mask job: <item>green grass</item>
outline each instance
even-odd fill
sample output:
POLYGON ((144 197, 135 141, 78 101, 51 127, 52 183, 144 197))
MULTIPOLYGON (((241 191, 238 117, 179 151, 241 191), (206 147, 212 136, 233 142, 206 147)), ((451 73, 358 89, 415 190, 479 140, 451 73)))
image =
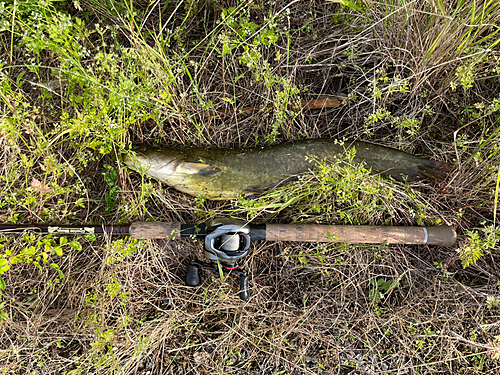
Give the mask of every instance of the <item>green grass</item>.
POLYGON ((409 374, 492 373, 498 366, 498 228, 500 62, 498 54, 500 5, 496 1, 434 1, 405 3, 399 1, 263 2, 168 1, 150 2, 84 0, 76 2, 19 0, 0 3, 0 222, 5 223, 126 223, 141 220, 200 222, 224 216, 253 222, 400 225, 453 224, 461 236, 453 248, 417 246, 363 246, 339 244, 256 243, 243 265, 250 272, 251 299, 247 304, 239 301, 237 280, 203 274, 203 284, 193 289, 183 286, 188 260, 203 257, 201 241, 155 241, 69 236, 62 238, 32 234, 15 237, 0 235, 0 369, 6 374, 60 373, 65 374, 229 374, 301 374, 385 372, 407 369, 409 374), (126 168, 122 161, 134 144, 150 146, 256 147, 313 137, 361 139, 456 165, 444 183, 402 183, 370 174, 363 166, 351 166, 349 156, 324 162, 314 170, 255 199, 218 202, 188 196, 126 168), (342 93, 348 98, 341 108, 306 111, 288 108, 290 103, 342 93), (249 115, 238 115, 238 108, 261 107, 249 115))

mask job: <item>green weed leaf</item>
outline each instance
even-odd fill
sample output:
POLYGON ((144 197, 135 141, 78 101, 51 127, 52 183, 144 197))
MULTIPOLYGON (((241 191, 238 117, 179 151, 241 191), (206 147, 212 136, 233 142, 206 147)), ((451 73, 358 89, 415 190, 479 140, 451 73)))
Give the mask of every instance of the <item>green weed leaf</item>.
POLYGON ((58 256, 62 256, 63 255, 63 251, 61 247, 54 247, 53 249, 58 256))
POLYGON ((105 210, 105 213, 106 215, 109 214, 114 207, 114 202, 113 198, 110 193, 105 193, 105 198, 107 206, 105 210))
POLYGON ((70 245, 73 249, 78 250, 82 250, 82 246, 79 242, 75 241, 71 241, 70 243, 69 241, 69 247, 70 245))
POLYGON ((114 186, 110 191, 110 193, 109 193, 112 198, 115 198, 120 188, 118 186, 114 186))
POLYGON ((357 5, 352 1, 348 0, 329 0, 329 1, 340 4, 344 6, 358 11, 363 13, 365 12, 365 8, 366 6, 362 3, 364 2, 358 2, 362 5, 361 6, 357 5))
POLYGON ((51 266, 58 272, 60 279, 63 279, 64 277, 64 273, 61 271, 59 266, 55 263, 51 263, 50 266, 51 266))
POLYGON ((105 167, 109 169, 109 173, 103 173, 104 178, 106 182, 111 188, 115 187, 116 182, 118 181, 119 175, 117 169, 108 165, 105 165, 105 167))
POLYGON ((10 266, 8 260, 3 258, 0 258, 0 275, 6 272, 10 269, 10 266))
POLYGON ((6 289, 6 284, 4 280, 2 280, 4 279, 0 277, 0 289, 6 289))

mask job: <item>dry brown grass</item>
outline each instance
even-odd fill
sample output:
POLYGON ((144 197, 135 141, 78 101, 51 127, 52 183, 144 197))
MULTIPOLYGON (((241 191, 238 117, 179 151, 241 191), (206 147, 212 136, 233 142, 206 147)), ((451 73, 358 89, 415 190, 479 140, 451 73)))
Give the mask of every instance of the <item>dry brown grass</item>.
MULTIPOLYGON (((319 258, 317 245, 257 242, 242 266, 250 272, 251 297, 247 303, 238 299, 236 277, 224 280, 204 272, 202 286, 192 289, 183 285, 189 259, 202 259, 202 244, 191 240, 143 242, 130 256, 110 264, 116 239, 83 240, 83 250, 68 249, 63 257, 51 256, 66 276, 61 280, 56 270, 45 265, 42 273, 32 264, 18 263, 2 276, 8 286, 0 297, 9 316, 0 323, 0 374, 12 374, 116 374, 499 374, 498 345, 500 309, 488 306, 488 297, 499 297, 498 247, 464 270, 456 253, 466 242, 465 230, 491 224, 495 178, 498 168, 498 133, 485 142, 498 125, 498 113, 482 113, 474 118, 469 115, 474 103, 490 103, 499 96, 498 79, 492 72, 495 53, 475 68, 476 82, 471 90, 451 89, 457 67, 471 62, 476 53, 471 49, 468 58, 456 43, 467 29, 466 14, 453 15, 454 3, 440 11, 438 1, 414 2, 393 6, 368 0, 364 16, 329 2, 275 2, 274 10, 286 15, 276 29, 289 28, 272 47, 261 49, 260 65, 266 59, 275 81, 257 80, 252 72, 238 61, 241 48, 221 59, 205 38, 221 19, 221 10, 237 3, 188 2, 184 4, 157 2, 143 22, 146 30, 158 28, 160 17, 172 29, 183 24, 183 44, 190 52, 185 62, 179 40, 172 43, 152 69, 161 81, 163 62, 170 61, 173 71, 188 69, 193 79, 179 73, 171 87, 172 103, 162 108, 165 121, 132 123, 125 137, 128 143, 173 146, 188 144, 229 148, 265 144, 274 124, 279 123, 276 142, 307 137, 348 137, 366 140, 457 165, 454 171, 442 185, 416 184, 410 188, 413 207, 424 207, 426 224, 439 219, 457 226, 460 237, 455 247, 330 245, 319 258), (298 113, 279 103, 279 92, 296 86, 301 91, 289 96, 290 102, 341 93, 351 96, 346 106, 298 113), (421 121, 414 135, 387 118, 368 126, 364 119, 381 108, 391 112, 391 116, 421 121), (245 117, 223 115, 216 111, 276 104, 245 117), (379 302, 373 302, 373 280, 396 281, 379 302), (407 92, 391 91, 390 83, 407 81, 407 92), (373 96, 368 87, 377 80, 381 97, 373 96), (119 294, 110 293, 110 285, 119 283, 119 294), (202 107, 211 100, 213 109, 202 107)), ((3 132, 0 147, 2 191, 6 198, 29 187, 32 178, 70 188, 62 203, 39 194, 30 206, 5 200, 0 208, 2 222, 18 212, 20 221, 40 221, 43 208, 54 208, 53 222, 117 222, 153 218, 158 221, 198 222, 207 218, 233 215, 246 218, 237 203, 199 201, 124 169, 108 155, 91 152, 95 157, 85 169, 77 159, 78 146, 63 138, 44 154, 29 146, 42 139, 27 126, 17 130, 25 138, 12 144, 3 132), (118 166, 120 189, 118 205, 130 204, 128 213, 115 209, 106 217, 104 191, 110 190, 103 180, 104 164, 118 166), (80 166, 62 179, 40 167, 52 155, 62 164, 80 166), (70 189, 80 181, 85 188, 85 209, 72 208, 80 195, 70 189), (32 167, 21 163, 20 152, 33 159, 32 167), (152 196, 144 197, 142 188, 151 182, 152 196)), ((93 21, 120 26, 117 41, 138 51, 158 51, 154 39, 142 40, 123 19, 90 1, 81 4, 93 21)), ((20 88, 28 100, 44 109, 34 120, 42 131, 53 129, 66 98, 56 95, 45 103, 36 91, 20 88)), ((394 201, 371 222, 382 223, 391 207, 398 212, 398 224, 417 225, 417 219, 405 210, 409 203, 394 201)), ((287 224, 299 214, 311 220, 321 219, 311 212, 297 212, 293 206, 277 215, 263 210, 259 217, 287 224)), ((271 5, 257 2, 250 9, 250 19, 262 26, 271 5)), ((15 253, 26 245, 21 238, 4 237, 3 245, 15 253)), ((12 96, 2 101, 3 118, 15 118, 12 96)), ((401 192, 406 187, 387 181, 390 187, 401 192)), ((51 66, 50 54, 45 54, 43 65, 51 66)), ((13 81, 20 72, 13 69, 8 79, 13 81)), ((134 4, 138 10, 147 8, 147 2, 134 4)), ((469 44, 489 31, 487 26, 469 44)), ((16 59, 24 61, 20 50, 16 59)))

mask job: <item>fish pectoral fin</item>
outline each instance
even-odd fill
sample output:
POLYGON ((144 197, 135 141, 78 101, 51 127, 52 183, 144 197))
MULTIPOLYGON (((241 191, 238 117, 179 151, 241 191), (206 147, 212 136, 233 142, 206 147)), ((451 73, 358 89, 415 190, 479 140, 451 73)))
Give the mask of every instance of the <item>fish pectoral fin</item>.
POLYGON ((244 189, 242 193, 243 193, 244 197, 250 199, 255 199, 267 191, 290 181, 295 178, 296 178, 296 176, 292 176, 279 181, 275 183, 270 184, 264 187, 260 188, 252 187, 254 188, 248 188, 244 189))
POLYGON ((205 177, 210 176, 220 171, 220 169, 209 164, 203 163, 192 162, 190 163, 186 163, 186 168, 190 173, 205 177))
POLYGON ((246 188, 248 189, 244 189, 241 193, 242 196, 247 199, 256 199, 262 195, 267 189, 265 188, 246 188))
POLYGON ((250 192, 247 191, 243 192, 243 197, 247 199, 256 199, 260 197, 262 193, 250 192))

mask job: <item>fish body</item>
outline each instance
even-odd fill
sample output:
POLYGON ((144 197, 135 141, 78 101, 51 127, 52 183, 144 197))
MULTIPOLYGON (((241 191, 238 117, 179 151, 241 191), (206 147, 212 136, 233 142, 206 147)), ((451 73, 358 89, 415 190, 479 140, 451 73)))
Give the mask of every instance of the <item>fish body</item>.
POLYGON ((363 163, 374 172, 393 177, 401 181, 405 175, 409 182, 425 178, 443 179, 450 167, 448 163, 426 160, 401 151, 361 141, 347 141, 342 143, 332 139, 314 139, 290 142, 275 146, 239 150, 190 148, 166 149, 149 148, 137 153, 135 158, 126 155, 124 162, 130 167, 144 171, 149 175, 185 193, 210 199, 233 199, 242 195, 251 196, 257 195, 282 182, 314 168, 316 161, 328 160, 345 154, 355 147, 354 163, 363 163))

